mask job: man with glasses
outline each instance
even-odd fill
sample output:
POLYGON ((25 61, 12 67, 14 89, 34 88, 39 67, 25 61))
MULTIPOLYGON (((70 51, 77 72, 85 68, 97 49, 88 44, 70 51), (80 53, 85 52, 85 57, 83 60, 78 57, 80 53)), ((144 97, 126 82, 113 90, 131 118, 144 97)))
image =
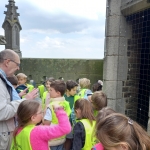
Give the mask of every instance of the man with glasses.
POLYGON ((14 131, 15 127, 15 123, 14 118, 16 114, 17 109, 19 105, 22 101, 27 100, 34 99, 37 95, 38 90, 36 89, 27 94, 26 95, 24 99, 21 99, 16 91, 12 85, 7 79, 6 77, 10 77, 13 76, 16 71, 19 70, 20 66, 20 59, 17 53, 16 53, 12 50, 7 49, 0 52, 0 150, 10 150, 11 139, 12 137, 12 132, 14 131))

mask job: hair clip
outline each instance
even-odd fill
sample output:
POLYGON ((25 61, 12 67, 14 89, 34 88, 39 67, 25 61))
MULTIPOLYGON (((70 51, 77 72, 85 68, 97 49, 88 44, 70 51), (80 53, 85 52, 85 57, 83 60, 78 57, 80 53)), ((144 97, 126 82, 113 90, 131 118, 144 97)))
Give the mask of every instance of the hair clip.
POLYGON ((128 119, 128 123, 131 125, 133 125, 133 120, 129 118, 128 119))

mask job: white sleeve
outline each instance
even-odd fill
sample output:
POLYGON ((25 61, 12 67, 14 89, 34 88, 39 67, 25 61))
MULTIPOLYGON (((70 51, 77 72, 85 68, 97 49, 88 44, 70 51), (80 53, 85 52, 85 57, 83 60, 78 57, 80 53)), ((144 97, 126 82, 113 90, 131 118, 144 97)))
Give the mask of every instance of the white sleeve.
POLYGON ((50 109, 51 108, 47 108, 44 118, 46 120, 51 121, 52 119, 52 113, 50 109))
POLYGON ((0 79, 0 121, 8 120, 9 119, 15 116, 16 113, 19 105, 21 102, 25 100, 25 99, 18 100, 12 101, 10 101, 10 96, 6 87, 5 83, 0 79))

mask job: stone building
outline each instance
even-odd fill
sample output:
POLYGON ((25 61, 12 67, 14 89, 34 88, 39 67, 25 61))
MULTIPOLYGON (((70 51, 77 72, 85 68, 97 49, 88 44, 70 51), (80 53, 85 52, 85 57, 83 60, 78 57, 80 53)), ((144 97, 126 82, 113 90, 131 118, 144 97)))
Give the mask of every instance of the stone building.
POLYGON ((109 105, 116 110, 127 115, 135 120, 139 123, 150 132, 150 70, 150 0, 107 0, 106 9, 106 29, 105 46, 104 69, 103 79, 104 81, 104 89, 107 95, 108 95, 109 105))

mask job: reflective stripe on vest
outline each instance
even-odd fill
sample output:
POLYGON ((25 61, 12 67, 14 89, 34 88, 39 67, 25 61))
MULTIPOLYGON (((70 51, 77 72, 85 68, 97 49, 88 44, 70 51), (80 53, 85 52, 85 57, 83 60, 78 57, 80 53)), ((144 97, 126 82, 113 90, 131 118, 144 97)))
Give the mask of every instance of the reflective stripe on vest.
POLYGON ((14 142, 14 138, 12 142, 11 149, 9 150, 17 150, 15 149, 22 150, 32 150, 32 148, 30 142, 30 134, 32 130, 35 126, 36 125, 29 125, 24 128, 22 130, 16 137, 16 144, 17 144, 15 147, 14 142))
POLYGON ((95 123, 97 122, 93 121, 92 124, 93 125, 91 125, 89 120, 87 119, 81 119, 80 122, 82 122, 84 126, 85 130, 85 143, 83 148, 81 149, 84 150, 91 150, 91 149, 96 143, 96 139, 94 135, 95 123))

